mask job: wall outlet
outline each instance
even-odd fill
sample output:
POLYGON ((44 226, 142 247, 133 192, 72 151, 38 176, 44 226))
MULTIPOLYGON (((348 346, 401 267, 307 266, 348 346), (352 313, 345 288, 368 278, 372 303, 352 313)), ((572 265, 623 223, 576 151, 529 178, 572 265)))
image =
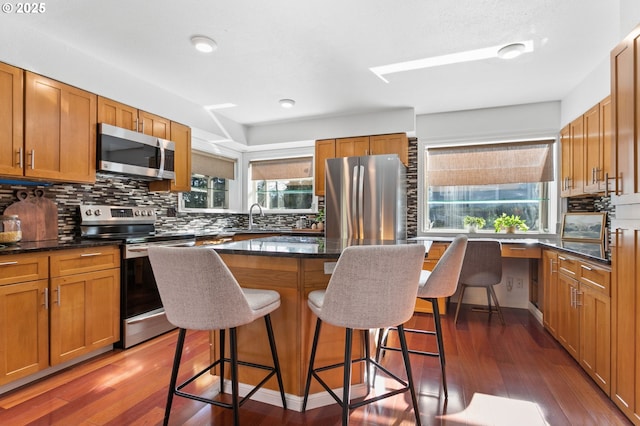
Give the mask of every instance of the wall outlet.
POLYGON ((516 281, 516 288, 521 289, 523 288, 523 279, 521 278, 517 278, 516 281))
POLYGON ((508 292, 512 291, 513 287, 513 277, 507 277, 506 283, 507 285, 507 290, 508 292))

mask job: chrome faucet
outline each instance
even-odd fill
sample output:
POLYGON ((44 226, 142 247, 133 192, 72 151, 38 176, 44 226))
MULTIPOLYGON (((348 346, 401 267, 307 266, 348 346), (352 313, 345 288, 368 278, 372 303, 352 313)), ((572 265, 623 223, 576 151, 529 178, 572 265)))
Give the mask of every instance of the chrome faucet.
POLYGON ((249 210, 249 222, 248 229, 250 230, 252 229, 254 224, 253 221, 253 208, 257 206, 258 207, 260 216, 264 216, 264 214, 261 206, 259 203, 255 203, 253 204, 252 204, 249 210))

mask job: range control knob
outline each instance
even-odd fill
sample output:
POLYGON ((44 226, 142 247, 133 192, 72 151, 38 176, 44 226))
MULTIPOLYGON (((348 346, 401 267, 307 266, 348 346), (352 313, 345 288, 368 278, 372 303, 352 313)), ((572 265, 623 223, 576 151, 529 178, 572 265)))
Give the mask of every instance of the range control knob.
POLYGON ((140 211, 138 210, 136 210, 134 214, 136 216, 140 216, 140 211))
POLYGON ((102 213, 100 209, 96 209, 94 213, 95 215, 96 216, 100 216, 102 213))
POLYGON ((90 210, 92 209, 88 209, 85 211, 85 215, 88 216, 90 216, 94 213, 90 210))

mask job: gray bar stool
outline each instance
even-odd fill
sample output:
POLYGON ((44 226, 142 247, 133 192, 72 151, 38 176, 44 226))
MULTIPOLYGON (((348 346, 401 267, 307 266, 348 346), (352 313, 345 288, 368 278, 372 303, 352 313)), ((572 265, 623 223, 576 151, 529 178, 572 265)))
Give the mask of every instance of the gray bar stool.
POLYGON ((457 324, 459 314, 463 298, 467 287, 480 287, 486 290, 488 309, 479 309, 490 314, 497 312, 501 322, 505 326, 503 315, 493 286, 499 284, 502 279, 502 264, 501 243, 497 240, 482 240, 470 240, 467 249, 462 270, 460 276, 460 282, 461 290, 455 314, 454 324, 457 324), (495 304, 496 310, 492 309, 492 297, 495 304))
MULTIPOLYGON (((440 362, 444 395, 448 399, 448 393, 445 368, 445 354, 443 341, 438 299, 449 297, 455 293, 463 263, 467 246, 467 237, 459 234, 452 242, 437 263, 432 272, 422 270, 417 297, 431 302, 434 318, 434 326, 435 330, 405 329, 405 332, 436 336, 437 352, 410 350, 408 353, 433 357, 438 357, 440 362)), ((378 362, 386 350, 400 351, 400 348, 387 346, 388 333, 396 328, 389 328, 379 331, 376 358, 378 362)))
POLYGON ((342 408, 342 424, 347 426, 349 419, 349 410, 404 392, 410 392, 417 425, 421 425, 417 400, 404 333, 403 323, 410 319, 413 314, 419 279, 425 252, 425 246, 419 244, 411 245, 390 245, 350 246, 343 251, 337 263, 326 290, 312 291, 308 297, 308 305, 317 318, 305 389, 302 411, 306 409, 312 377, 317 380, 342 408), (406 381, 393 374, 370 357, 369 340, 369 329, 385 328, 393 325, 398 329, 407 377, 406 381), (350 399, 351 373, 352 364, 362 362, 366 363, 367 383, 371 364, 401 384, 402 388, 392 390, 387 393, 352 403, 350 399), (322 367, 314 367, 315 359, 322 322, 345 328, 345 343, 344 362, 322 367), (341 399, 317 373, 334 368, 343 368, 343 393, 341 399), (354 329, 361 330, 365 344, 365 357, 352 360, 352 338, 354 329))
POLYGON ((173 397, 176 395, 233 410, 234 425, 239 425, 239 407, 275 374, 282 399, 282 405, 286 410, 286 401, 277 353, 270 317, 270 313, 280 306, 280 296, 278 292, 270 290, 242 289, 218 254, 213 249, 195 248, 149 247, 148 254, 168 321, 180 329, 176 348, 165 412, 164 425, 168 423, 173 397), (219 330, 221 355, 219 359, 181 384, 176 386, 178 372, 187 329, 198 330, 219 330), (264 316, 274 366, 267 366, 238 360, 236 331, 236 327, 250 323, 264 316), (225 363, 230 363, 232 392, 232 403, 227 403, 181 391, 184 387, 216 366, 220 366, 220 393, 223 393, 224 373, 225 363), (238 365, 260 369, 268 371, 264 379, 243 398, 239 399, 238 372, 238 365), (225 338, 225 329, 230 331, 230 358, 224 358, 225 338))

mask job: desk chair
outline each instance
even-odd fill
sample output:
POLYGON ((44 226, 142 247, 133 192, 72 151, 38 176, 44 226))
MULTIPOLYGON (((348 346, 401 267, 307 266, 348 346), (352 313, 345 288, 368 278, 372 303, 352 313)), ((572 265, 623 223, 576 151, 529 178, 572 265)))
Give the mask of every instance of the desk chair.
POLYGON ((312 291, 308 297, 308 306, 317 317, 305 389, 302 411, 306 409, 312 377, 320 383, 342 408, 342 425, 348 425, 350 410, 402 392, 410 391, 417 426, 421 424, 404 332, 403 323, 412 317, 419 279, 426 248, 421 244, 387 245, 353 246, 346 248, 342 253, 337 263, 326 290, 312 291), (406 381, 393 374, 370 357, 369 342, 369 330, 383 327, 397 326, 407 377, 406 381), (367 383, 371 364, 401 384, 402 388, 389 391, 385 394, 354 402, 350 402, 351 371, 352 365, 357 362, 366 362, 367 383), (314 367, 315 359, 322 322, 345 328, 345 343, 344 362, 328 366, 314 367), (342 399, 322 380, 318 373, 334 368, 344 368, 342 399), (365 348, 365 358, 352 359, 352 338, 354 329, 362 331, 365 348))
POLYGON ((459 314, 466 287, 482 287, 486 290, 488 306, 488 310, 483 310, 491 314, 497 312, 503 325, 505 324, 502 312, 493 286, 500 283, 502 278, 502 264, 501 243, 496 240, 470 240, 467 249, 462 270, 460 276, 460 282, 461 290, 455 314, 454 324, 457 324, 459 314), (495 304, 496 310, 492 309, 492 297, 495 304))
MULTIPOLYGON (((445 368, 445 354, 442 335, 438 298, 447 298, 454 294, 457 288, 467 245, 467 236, 459 235, 452 242, 437 263, 432 271, 421 271, 419 287, 417 297, 431 302, 434 318, 434 330, 405 329, 405 332, 436 336, 437 352, 410 350, 408 353, 433 357, 438 357, 440 362, 444 395, 448 399, 448 393, 445 368)), ((384 350, 391 350, 398 351, 400 348, 387 346, 388 332, 397 330, 392 327, 380 331, 378 335, 378 343, 376 353, 376 362, 384 356, 384 350)))
POLYGON ((165 412, 164 425, 168 423, 173 397, 176 395, 233 410, 234 425, 239 425, 239 407, 275 374, 278 382, 283 406, 286 410, 286 403, 282 379, 270 317, 270 313, 280 306, 280 296, 278 292, 270 290, 242 289, 220 257, 214 250, 202 248, 149 247, 148 254, 168 321, 180 329, 176 348, 165 412), (212 364, 176 387, 177 377, 187 329, 198 330, 219 330, 221 357, 212 364), (236 328, 264 317, 274 366, 259 365, 238 360, 236 328), (181 389, 216 366, 220 366, 220 393, 223 393, 225 363, 230 363, 231 372, 232 402, 226 403, 181 391, 181 389), (266 377, 243 398, 239 399, 238 372, 238 365, 261 369, 268 371, 266 377), (230 358, 224 358, 225 338, 225 329, 230 330, 230 358))

